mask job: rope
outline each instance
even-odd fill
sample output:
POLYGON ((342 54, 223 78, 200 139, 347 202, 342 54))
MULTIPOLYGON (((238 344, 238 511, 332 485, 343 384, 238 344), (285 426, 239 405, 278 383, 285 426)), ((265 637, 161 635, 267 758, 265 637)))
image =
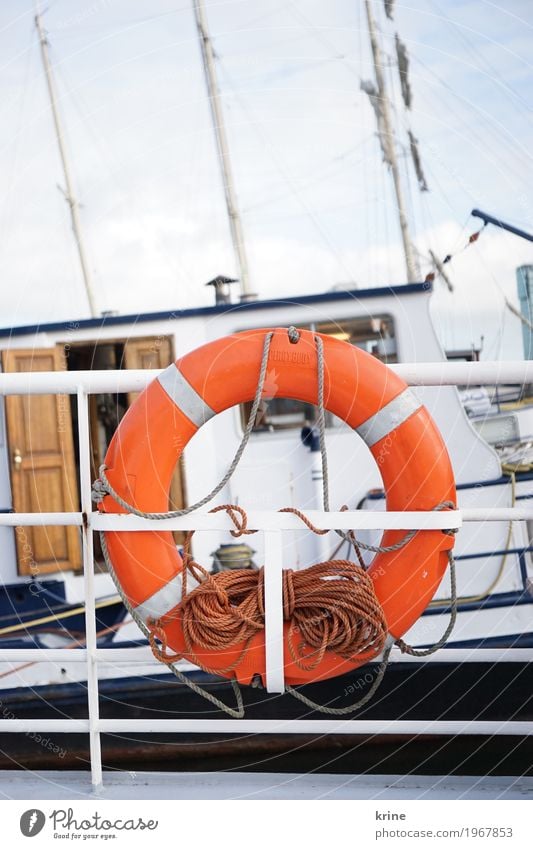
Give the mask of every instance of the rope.
MULTIPOLYGON (((508 522, 508 528, 504 548, 504 552, 496 576, 487 588, 479 594, 467 596, 461 596, 457 598, 457 604, 478 603, 489 597, 499 583, 504 573, 508 557, 508 551, 511 545, 511 541, 513 532, 513 520, 508 522)), ((452 598, 446 599, 438 599, 430 602, 429 607, 433 608, 438 607, 449 607, 452 603, 452 598)), ((516 479, 515 475, 512 471, 510 474, 511 482, 511 506, 516 506, 516 479)), ((502 466, 502 471, 505 471, 502 466)))
POLYGON ((457 614, 456 566, 452 551, 448 551, 448 557, 450 569, 451 597, 450 610, 450 619, 445 631, 440 639, 433 645, 425 649, 418 650, 409 645, 402 639, 396 640, 396 645, 400 648, 401 652, 416 657, 423 657, 428 656, 445 646, 455 626, 457 614))
POLYGON ((430 252, 433 268, 426 276, 424 282, 427 283, 433 283, 438 276, 442 276, 451 292, 453 290, 453 286, 447 277, 444 265, 450 263, 455 256, 463 252, 477 241, 487 226, 486 221, 480 229, 469 236, 468 241, 464 244, 462 248, 452 254, 447 254, 441 261, 431 250, 430 252))
POLYGON ((329 512, 330 508, 329 503, 329 476, 327 454, 325 432, 324 388, 324 366, 323 343, 320 337, 316 335, 315 342, 317 350, 318 386, 318 415, 317 420, 319 432, 319 443, 321 455, 321 460, 323 484, 323 506, 325 512, 329 512))
POLYGON ((533 323, 525 316, 521 312, 507 297, 504 297, 505 304, 512 314, 516 316, 528 329, 533 330, 533 323))
MULTIPOLYGON (((385 616, 375 593, 371 577, 359 565, 347 560, 335 560, 316 564, 302 571, 283 570, 283 618, 290 623, 288 645, 293 660, 301 669, 310 670, 319 665, 326 651, 332 651, 347 660, 352 660, 360 653, 371 650, 377 655, 382 651, 387 635, 385 616)), ((255 570, 245 569, 220 572, 213 575, 193 560, 190 554, 190 545, 194 532, 188 532, 184 547, 184 582, 188 570, 200 584, 192 593, 186 595, 186 585, 176 613, 180 617, 185 646, 184 654, 198 663, 194 647, 223 652, 244 644, 239 656, 224 672, 230 671, 240 663, 253 637, 265 628, 265 614, 263 569, 255 570)), ((162 620, 152 624, 161 629, 162 620)))
MULTIPOLYGON (((230 679, 238 706, 232 708, 185 676, 174 664, 185 655, 207 672, 226 673, 236 668, 244 657, 252 639, 265 625, 264 589, 263 570, 234 570, 213 575, 193 560, 190 550, 193 531, 188 531, 185 538, 182 574, 182 600, 176 610, 181 619, 185 648, 184 654, 169 654, 163 620, 143 622, 125 596, 111 561, 104 532, 100 536, 105 562, 126 608, 148 641, 156 658, 167 665, 178 680, 232 717, 241 718, 245 715, 242 694, 235 678, 230 679), (197 658, 194 645, 206 650, 226 651, 243 644, 239 657, 224 669, 210 669, 197 658), (187 576, 189 571, 198 585, 191 593, 187 593, 187 576)), ((344 715, 361 707, 375 694, 384 676, 393 643, 387 635, 387 624, 370 576, 363 567, 348 560, 330 560, 301 571, 283 570, 283 619, 289 622, 288 646, 292 659, 301 669, 310 670, 319 665, 328 650, 348 661, 362 653, 371 650, 383 656, 376 678, 367 694, 358 703, 342 708, 332 708, 315 703, 293 687, 286 685, 286 692, 313 709, 330 715, 344 715)), ((160 513, 142 511, 125 501, 107 480, 105 464, 99 468, 100 477, 93 486, 93 500, 99 501, 108 494, 127 511, 143 518, 162 519, 186 515, 202 507, 214 498, 232 477, 250 437, 261 401, 273 332, 269 332, 265 338, 256 393, 241 443, 227 472, 211 492, 195 504, 179 510, 160 513)), ((325 512, 329 511, 329 481, 325 431, 324 387, 324 360, 322 339, 316 335, 318 424, 323 480, 323 503, 325 512)), ((454 627, 456 618, 456 590, 455 561, 449 551, 452 598, 450 623, 440 641, 428 649, 417 651, 401 640, 396 641, 402 652, 422 656, 430 654, 445 644, 454 627)), ((394 552, 408 544, 418 531, 410 530, 397 542, 388 546, 374 546, 358 541, 352 532, 336 532, 352 544, 358 556, 360 548, 376 553, 394 552)), ((214 508, 210 512, 226 511, 235 525, 232 536, 255 533, 247 528, 247 513, 237 505, 225 504, 214 508)), ((295 508, 284 508, 279 512, 292 512, 302 520, 311 531, 320 535, 329 532, 315 527, 303 512, 295 508)), ((297 344, 301 334, 291 326, 287 332, 291 344, 297 344)), ((439 510, 455 507, 452 502, 443 502, 432 509, 439 510)))
POLYGON ((380 664, 377 675, 368 692, 357 702, 342 708, 333 708, 326 705, 322 705, 311 700, 300 691, 287 684, 285 689, 289 694, 303 703, 308 707, 325 714, 340 716, 351 713, 360 708, 370 700, 376 692, 381 684, 387 668, 390 655, 392 648, 392 644, 388 645, 383 654, 383 658, 380 664))

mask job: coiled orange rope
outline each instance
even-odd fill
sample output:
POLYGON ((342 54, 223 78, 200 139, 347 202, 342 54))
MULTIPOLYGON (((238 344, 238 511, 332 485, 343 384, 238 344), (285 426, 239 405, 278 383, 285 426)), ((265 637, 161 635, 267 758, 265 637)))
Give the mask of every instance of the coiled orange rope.
MULTIPOLYGON (((346 660, 370 649, 377 655, 382 651, 387 634, 385 616, 375 593, 372 580, 361 566, 347 560, 330 560, 299 571, 283 570, 283 618, 290 623, 288 646, 294 662, 302 669, 311 670, 320 663, 326 651, 334 652, 346 660)), ((180 616, 186 649, 185 654, 209 672, 196 656, 197 648, 223 651, 244 642, 245 646, 239 657, 225 672, 236 666, 242 658, 252 637, 264 628, 265 620, 263 570, 242 569, 211 574, 191 558, 190 548, 193 532, 188 532, 184 545, 183 584, 182 600, 174 615, 180 616), (186 590, 188 572, 200 583, 190 594, 186 590)), ((182 656, 168 654, 164 631, 159 621, 149 623, 151 648, 159 661, 172 664, 182 656), (161 649, 155 642, 156 638, 161 642, 161 649)), ((233 505, 222 505, 213 511, 226 510, 235 524, 234 536, 248 533, 246 511, 233 505)), ((304 520, 309 527, 318 532, 300 511, 286 508, 304 520)))

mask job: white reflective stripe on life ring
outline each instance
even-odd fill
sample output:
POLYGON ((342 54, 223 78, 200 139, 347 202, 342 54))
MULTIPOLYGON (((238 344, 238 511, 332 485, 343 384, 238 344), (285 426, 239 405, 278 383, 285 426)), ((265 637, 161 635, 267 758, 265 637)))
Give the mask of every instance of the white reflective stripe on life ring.
MULTIPOLYGON (((157 620, 174 609, 181 602, 182 596, 182 576, 181 572, 172 578, 153 595, 135 607, 135 613, 146 623, 148 619, 157 620)), ((187 589, 188 593, 195 589, 199 584, 191 575, 187 575, 187 589)))
POLYGON ((157 380, 174 404, 199 428, 216 414, 204 400, 188 382, 175 364, 172 364, 158 376, 157 380))
POLYGON ((369 447, 371 447, 398 427, 414 413, 423 406, 411 390, 407 388, 372 416, 355 429, 369 447))

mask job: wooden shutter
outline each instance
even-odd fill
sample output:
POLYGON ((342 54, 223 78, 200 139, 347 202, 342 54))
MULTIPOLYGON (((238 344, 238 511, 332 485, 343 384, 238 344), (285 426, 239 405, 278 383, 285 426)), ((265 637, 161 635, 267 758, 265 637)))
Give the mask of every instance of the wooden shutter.
MULTIPOLYGON (((70 400, 69 395, 18 395, 5 397, 13 508, 18 512, 58 512, 79 510, 76 465, 74 454, 70 400)), ((47 527, 25 527, 16 533, 19 575, 36 575, 70 569, 76 570, 81 567, 81 550, 80 531, 75 527, 51 526, 47 527)), ((7 372, 57 371, 65 369, 63 352, 59 348, 28 350, 12 350, 2 352, 3 369, 7 372)))
MULTIPOLYGON (((153 369, 164 368, 171 364, 173 358, 171 340, 167 337, 149 337, 151 338, 133 339, 129 340, 125 343, 124 350, 124 364, 127 369, 153 369)), ((128 399, 129 405, 133 402, 139 393, 128 393, 128 399)))
MULTIPOLYGON (((159 336, 155 337, 128 340, 125 344, 124 351, 124 364, 127 369, 150 369, 165 368, 174 361, 171 338, 159 336)), ((182 460, 180 460, 175 471, 170 490, 170 509, 176 510, 184 507, 186 503, 185 485, 182 460)), ((139 393, 130 393, 128 397, 129 404, 133 402, 139 393)), ((178 542, 182 541, 183 535, 175 533, 175 538, 178 542)))

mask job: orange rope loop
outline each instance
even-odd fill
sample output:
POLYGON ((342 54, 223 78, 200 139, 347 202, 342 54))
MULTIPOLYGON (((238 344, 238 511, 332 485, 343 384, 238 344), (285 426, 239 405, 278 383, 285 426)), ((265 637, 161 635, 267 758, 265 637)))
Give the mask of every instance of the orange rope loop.
POLYGON ((257 533, 257 530, 249 530, 247 527, 248 518, 245 510, 238 505, 224 504, 214 508, 209 511, 211 513, 216 513, 224 510, 232 520, 235 526, 235 530, 231 530, 230 532, 233 537, 238 537, 242 535, 248 535, 257 533))

